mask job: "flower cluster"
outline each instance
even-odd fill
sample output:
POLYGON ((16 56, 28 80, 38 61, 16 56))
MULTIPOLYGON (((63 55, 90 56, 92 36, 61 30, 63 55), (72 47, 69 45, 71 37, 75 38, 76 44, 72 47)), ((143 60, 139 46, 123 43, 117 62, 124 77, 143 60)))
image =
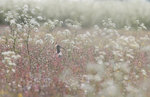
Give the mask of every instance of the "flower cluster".
MULTIPOLYGON (((10 68, 12 72, 15 72, 15 69, 13 67, 17 66, 16 65, 15 61, 19 59, 21 56, 20 55, 16 55, 15 52, 11 51, 8 51, 0 53, 3 55, 4 59, 2 60, 3 64, 8 65, 5 67, 10 67, 10 68)), ((7 70, 7 74, 8 73, 11 71, 9 70, 7 70)))

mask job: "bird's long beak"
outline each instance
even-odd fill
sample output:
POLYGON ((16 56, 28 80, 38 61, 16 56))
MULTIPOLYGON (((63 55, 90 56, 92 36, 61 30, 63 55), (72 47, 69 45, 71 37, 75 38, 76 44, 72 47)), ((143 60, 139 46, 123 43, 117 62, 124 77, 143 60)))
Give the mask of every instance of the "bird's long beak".
POLYGON ((65 50, 65 47, 64 49, 61 45, 60 47, 65 50))

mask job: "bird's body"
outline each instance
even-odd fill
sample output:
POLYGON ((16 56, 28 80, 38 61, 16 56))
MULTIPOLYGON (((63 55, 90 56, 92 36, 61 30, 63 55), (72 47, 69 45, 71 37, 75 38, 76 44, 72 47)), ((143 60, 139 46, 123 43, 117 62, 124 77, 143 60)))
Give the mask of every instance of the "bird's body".
POLYGON ((60 45, 56 45, 57 54, 58 53, 60 53, 60 50, 61 46, 60 45))
POLYGON ((60 45, 56 45, 56 54, 55 52, 53 59, 54 57, 53 63, 54 67, 58 69, 59 70, 60 68, 60 71, 63 70, 62 59, 63 59, 61 49, 62 47, 60 45))
POLYGON ((60 49, 61 49, 61 46, 60 45, 56 45, 56 53, 57 57, 61 57, 62 55, 62 53, 60 49))

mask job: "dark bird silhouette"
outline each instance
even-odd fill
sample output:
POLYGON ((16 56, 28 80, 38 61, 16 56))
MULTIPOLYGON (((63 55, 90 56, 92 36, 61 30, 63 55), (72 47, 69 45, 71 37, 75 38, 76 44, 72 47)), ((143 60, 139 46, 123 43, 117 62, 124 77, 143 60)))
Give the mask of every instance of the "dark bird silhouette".
POLYGON ((62 55, 61 49, 65 49, 59 45, 56 45, 56 52, 58 57, 61 57, 62 55))
POLYGON ((60 45, 56 45, 57 54, 61 53, 60 52, 61 46, 60 45))

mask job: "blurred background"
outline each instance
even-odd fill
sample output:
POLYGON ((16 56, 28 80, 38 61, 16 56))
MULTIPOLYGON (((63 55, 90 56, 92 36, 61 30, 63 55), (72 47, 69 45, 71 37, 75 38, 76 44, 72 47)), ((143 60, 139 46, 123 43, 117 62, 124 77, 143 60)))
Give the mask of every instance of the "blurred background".
POLYGON ((74 21, 78 21, 81 23, 82 27, 90 27, 94 25, 97 25, 102 26, 102 20, 106 19, 111 18, 112 21, 117 24, 117 28, 122 28, 126 25, 131 26, 136 26, 136 20, 139 20, 142 24, 143 22, 148 29, 150 28, 150 4, 149 2, 150 0, 0 0, 0 23, 1 25, 6 24, 4 17, 5 17, 5 11, 15 10, 15 9, 20 7, 26 4, 30 5, 30 7, 35 9, 36 7, 38 9, 38 13, 37 16, 41 16, 45 18, 46 19, 50 19, 52 20, 57 19, 63 21, 67 20, 65 19, 70 19, 74 21))

